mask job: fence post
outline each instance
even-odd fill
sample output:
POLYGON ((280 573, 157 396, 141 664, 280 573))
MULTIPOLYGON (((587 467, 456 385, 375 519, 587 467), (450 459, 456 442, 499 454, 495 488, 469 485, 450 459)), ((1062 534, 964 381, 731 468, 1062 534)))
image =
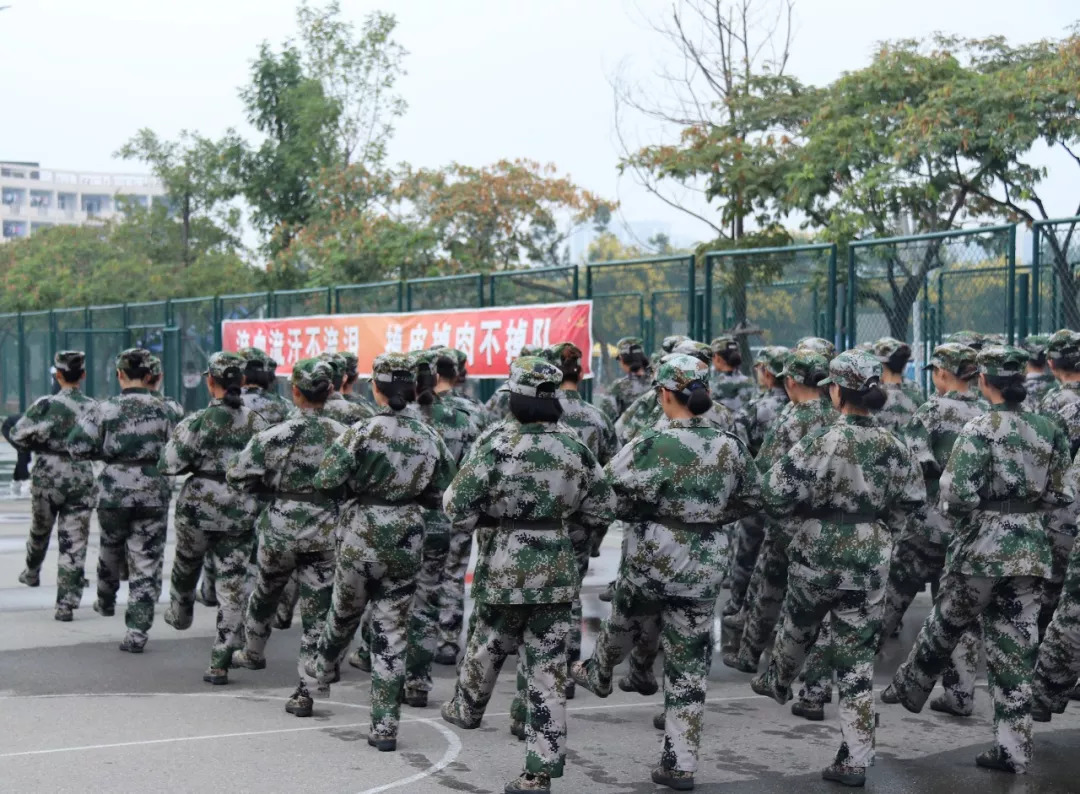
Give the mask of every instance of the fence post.
POLYGON ((334 301, 334 313, 336 314, 340 313, 341 299, 340 300, 341 290, 341 286, 333 287, 334 301))
POLYGON ((1007 266, 1006 318, 1007 324, 1007 338, 1010 345, 1014 343, 1016 338, 1015 294, 1016 266, 1016 224, 1009 227, 1008 235, 1007 266))
POLYGON ((476 299, 478 300, 477 307, 484 307, 484 279, 482 274, 478 274, 477 281, 478 294, 476 299))
POLYGON ((704 329, 703 341, 711 342, 713 337, 712 318, 713 284, 713 268, 714 258, 712 254, 706 254, 704 262, 704 281, 705 301, 704 316, 702 324, 704 329))
POLYGON ((17 315, 18 356, 17 357, 18 365, 17 369, 18 373, 19 391, 19 409, 20 413, 25 412, 26 408, 26 391, 27 369, 26 357, 27 353, 23 313, 20 311, 17 315))
POLYGON ((222 334, 223 304, 220 296, 214 296, 213 303, 213 312, 215 351, 221 350, 223 343, 222 334))
POLYGON ((1041 240, 1042 226, 1037 222, 1032 225, 1033 237, 1033 246, 1031 266, 1031 280, 1030 284, 1031 296, 1031 308, 1030 317, 1032 332, 1036 334, 1041 333, 1040 303, 1041 299, 1040 276, 1041 252, 1041 240))
POLYGON ((837 266, 837 247, 834 242, 830 249, 828 267, 828 282, 826 298, 826 307, 825 338, 836 344, 836 311, 838 283, 837 266))
POLYGON ((405 311, 410 312, 412 311, 412 293, 413 293, 411 281, 405 283, 406 300, 405 311))
POLYGON ((489 283, 489 305, 493 306, 496 305, 496 282, 497 280, 496 275, 494 272, 488 275, 489 283))
POLYGON ((1029 317, 1028 313, 1029 307, 1029 276, 1026 274, 1019 274, 1017 283, 1019 294, 1018 309, 1019 315, 1017 329, 1018 339, 1023 340, 1029 333, 1029 317))
MULTIPOLYGON (((687 258, 689 274, 688 279, 689 312, 688 321, 689 334, 692 338, 697 330, 695 322, 696 294, 695 276, 696 264, 695 257, 692 255, 687 258)), ((655 309, 652 315, 653 324, 655 330, 655 309)))
POLYGON ((580 298, 579 289, 579 266, 575 264, 573 267, 573 296, 574 300, 578 300, 580 298))
POLYGON ((333 287, 326 287, 326 313, 329 314, 333 313, 333 287))
POLYGON ((851 349, 856 345, 857 302, 856 263, 855 247, 853 244, 849 244, 847 269, 848 273, 848 323, 846 348, 851 349))

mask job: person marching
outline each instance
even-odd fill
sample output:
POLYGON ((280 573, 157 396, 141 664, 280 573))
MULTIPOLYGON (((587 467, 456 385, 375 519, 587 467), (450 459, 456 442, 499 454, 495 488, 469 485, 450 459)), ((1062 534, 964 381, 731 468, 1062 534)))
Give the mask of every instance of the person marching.
POLYGON ((210 357, 205 375, 211 398, 209 406, 180 422, 161 454, 159 470, 168 475, 190 474, 180 491, 175 510, 176 554, 171 573, 170 604, 163 617, 166 623, 181 631, 192 626, 195 588, 206 556, 210 556, 216 576, 214 583, 217 606, 217 635, 210 654, 210 664, 202 680, 214 685, 226 685, 233 653, 243 648, 243 620, 254 540, 254 523, 261 506, 255 495, 241 492, 226 481, 226 471, 235 456, 242 451, 254 435, 269 426, 264 417, 244 405, 241 396, 246 361, 236 353, 218 352, 210 357))
MULTIPOLYGON (((509 392, 502 388, 498 388, 485 404, 485 409, 489 417, 495 422, 502 421, 509 413, 509 392)), ((542 356, 543 348, 538 346, 526 344, 521 347, 517 357, 524 356, 542 356)))
POLYGON ((265 669, 265 648, 271 634, 272 622, 286 584, 296 572, 299 583, 302 630, 298 660, 299 683, 284 709, 298 717, 311 717, 314 703, 309 689, 316 681, 304 669, 314 656, 331 602, 335 567, 335 533, 338 523, 338 504, 315 488, 315 476, 328 448, 348 429, 320 411, 332 391, 333 372, 328 362, 307 358, 294 364, 290 378, 296 415, 255 435, 228 468, 226 476, 230 485, 270 500, 256 522, 258 542, 256 579, 244 620, 245 648, 232 655, 233 666, 256 670, 265 669))
POLYGON ((137 347, 122 351, 116 358, 116 374, 122 393, 98 403, 80 417, 68 437, 68 450, 75 460, 99 459, 106 463, 98 478, 98 516, 101 532, 97 579, 97 597, 93 609, 104 617, 114 615, 122 561, 126 558, 129 570, 128 603, 125 618, 127 630, 119 650, 132 653, 143 653, 154 618, 154 610, 160 591, 171 486, 156 465, 175 425, 170 409, 146 387, 151 375, 151 352, 137 347))
POLYGON ((244 385, 242 389, 242 399, 245 406, 259 414, 272 426, 286 420, 290 410, 289 402, 280 396, 275 389, 277 363, 262 350, 252 347, 240 349, 239 354, 244 360, 244 385))
POLYGON ((319 356, 320 360, 326 361, 331 367, 333 374, 333 384, 334 390, 323 405, 323 412, 339 423, 349 426, 369 418, 374 415, 375 411, 365 403, 346 400, 341 391, 345 381, 347 365, 345 359, 338 353, 324 353, 319 356))
POLYGON ((904 378, 904 373, 912 354, 911 346, 892 337, 884 337, 871 344, 870 351, 882 365, 882 383, 887 395, 886 407, 878 413, 878 418, 894 431, 898 431, 906 426, 923 400, 921 390, 912 382, 904 378))
POLYGON ((711 652, 711 629, 714 609, 724 571, 725 552, 721 526, 760 508, 759 478, 751 455, 735 437, 711 425, 702 417, 710 408, 707 367, 690 356, 672 355, 660 364, 656 377, 658 396, 668 421, 664 429, 644 432, 620 451, 606 468, 616 495, 616 515, 628 524, 630 535, 609 618, 602 624, 592 659, 572 665, 574 681, 603 698, 611 694, 613 670, 643 638, 646 645, 658 639, 664 651, 665 736, 660 763, 652 772, 652 782, 679 790, 692 789, 697 765, 711 652))
POLYGON ((526 755, 524 773, 505 787, 507 794, 550 791, 551 779, 562 776, 565 759, 567 655, 566 645, 572 604, 581 584, 567 524, 574 521, 589 531, 597 531, 611 523, 614 500, 610 486, 591 451, 558 422, 563 410, 557 394, 564 375, 559 368, 539 357, 523 357, 512 363, 509 381, 511 416, 495 431, 478 441, 444 496, 444 509, 456 527, 468 530, 477 527, 479 551, 472 589, 475 610, 453 697, 440 709, 444 720, 464 729, 478 728, 508 653, 522 645, 527 686, 526 755))
POLYGON ((438 499, 457 471, 451 454, 437 433, 412 412, 404 410, 416 399, 416 377, 409 358, 401 354, 383 354, 373 364, 374 397, 381 410, 373 418, 354 424, 330 447, 314 479, 315 487, 331 496, 343 497, 332 601, 314 658, 305 667, 326 693, 370 600, 371 604, 371 728, 367 743, 381 751, 396 750, 401 697, 404 689, 409 619, 421 561, 426 509, 437 509, 438 499))
POLYGON ((1029 355, 1025 378, 1025 387, 1029 393, 1026 405, 1027 410, 1037 410, 1042 399, 1056 384, 1056 380, 1052 372, 1048 371, 1047 352, 1047 345, 1051 336, 1043 334, 1026 336, 1020 345, 1029 355))
POLYGON ((721 403, 731 411, 737 414, 746 409, 754 395, 754 382, 740 371, 742 356, 739 342, 734 336, 717 336, 710 344, 712 356, 713 371, 710 382, 713 400, 721 403))
POLYGON ((609 387, 607 396, 610 398, 603 408, 613 423, 623 414, 636 398, 650 390, 651 381, 648 358, 644 351, 644 341, 637 337, 623 337, 616 342, 618 360, 624 374, 609 387))
POLYGON ((166 395, 162 390, 164 384, 162 360, 153 354, 150 359, 150 370, 151 374, 148 380, 148 386, 156 397, 164 402, 170 411, 174 422, 178 424, 184 417, 185 411, 181 403, 166 395))
POLYGON ((85 378, 85 354, 80 351, 59 351, 54 356, 55 379, 61 390, 54 395, 41 397, 31 405, 10 431, 10 441, 17 449, 32 452, 34 456, 31 484, 31 530, 26 546, 26 568, 19 576, 19 582, 32 587, 39 587, 41 567, 46 555, 55 522, 59 549, 55 619, 64 622, 73 620, 73 610, 79 608, 85 583, 85 562, 91 515, 96 494, 92 464, 87 461, 73 461, 68 453, 67 438, 82 417, 94 408, 94 401, 82 392, 80 385, 85 378))
POLYGON ((980 390, 992 406, 990 412, 969 422, 960 433, 940 481, 941 505, 959 519, 940 592, 906 661, 899 668, 890 687, 907 710, 919 713, 963 633, 981 622, 984 632, 990 693, 994 704, 995 745, 975 758, 978 766, 1023 774, 1032 760, 1032 677, 1036 654, 1037 619, 1041 580, 1050 577, 1052 558, 1045 525, 1045 511, 1070 504, 1075 496, 1066 476, 1070 464, 1068 441, 1063 431, 1047 418, 1020 410, 1026 395, 1023 376, 1029 355, 1019 348, 989 346, 979 352, 980 390))
POLYGON ((881 384, 882 367, 874 355, 854 350, 842 353, 829 364, 829 377, 823 381, 839 414, 831 425, 803 438, 770 468, 761 486, 765 508, 773 518, 792 521, 784 528, 789 538, 790 569, 780 625, 766 672, 751 681, 752 690, 784 704, 792 698, 791 687, 826 618, 831 622, 826 658, 837 674, 843 742, 832 764, 822 771, 823 779, 861 787, 874 753, 873 669, 892 544, 890 529, 905 515, 922 511, 927 497, 922 476, 906 445, 870 414, 885 407, 887 396, 881 384))
POLYGON ((356 353, 349 351, 340 351, 336 354, 341 358, 345 366, 345 376, 340 391, 345 400, 366 407, 374 413, 375 406, 361 394, 359 386, 360 379, 359 374, 359 359, 356 353))

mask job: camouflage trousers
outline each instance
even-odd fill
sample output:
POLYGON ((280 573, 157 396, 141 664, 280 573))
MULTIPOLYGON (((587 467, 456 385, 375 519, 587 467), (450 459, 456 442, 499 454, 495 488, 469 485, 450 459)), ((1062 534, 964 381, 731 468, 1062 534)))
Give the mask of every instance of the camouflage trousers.
POLYGON ((945 565, 947 546, 933 541, 923 535, 914 533, 903 536, 894 546, 890 566, 885 598, 885 608, 880 641, 881 646, 894 634, 915 596, 922 592, 927 583, 940 579, 945 565))
POLYGON ((836 672, 839 700, 839 712, 843 742, 834 762, 857 767, 867 767, 873 761, 875 723, 872 687, 874 661, 884 602, 884 587, 872 591, 832 589, 819 586, 798 577, 791 577, 784 601, 782 617, 764 679, 767 686, 780 693, 788 692, 820 634, 823 623, 829 621, 816 669, 836 672))
POLYGON ((245 646, 248 651, 263 656, 272 631, 272 622, 289 582, 298 581, 298 595, 302 628, 298 664, 299 679, 309 684, 315 683, 305 671, 306 664, 314 661, 316 648, 323 631, 332 596, 335 567, 335 555, 333 550, 301 552, 290 548, 268 548, 260 543, 257 560, 258 566, 253 590, 247 606, 244 622, 245 646))
POLYGON ((426 532, 424 536, 421 566, 417 576, 409 621, 405 687, 412 690, 430 692, 432 688, 431 668, 439 640, 439 618, 443 592, 442 581, 450 548, 448 532, 426 532))
POLYGON ((1034 577, 978 578, 950 571, 943 580, 940 593, 908 657, 895 674, 893 685, 899 697, 911 708, 921 709, 964 633, 982 622, 987 660, 989 689, 994 708, 994 725, 997 745, 1018 772, 1024 772, 1030 762, 1032 749, 1032 722, 1031 718, 1032 680, 1037 651, 1036 640, 1041 581, 1034 577))
POLYGON ((291 625, 300 596, 300 582, 298 572, 294 572, 286 582, 282 590, 276 609, 276 621, 280 624, 286 626, 291 625))
POLYGON ((110 508, 98 507, 98 518, 101 531, 97 578, 97 598, 106 607, 114 606, 119 588, 121 565, 125 560, 128 568, 128 602, 125 618, 128 634, 137 643, 144 644, 154 619, 154 609, 162 588, 162 571, 167 529, 168 507, 150 507, 110 508))
POLYGON ((359 626, 366 608, 370 605, 371 705, 371 733, 384 736, 396 736, 400 717, 400 700, 405 680, 405 668, 408 646, 409 615, 416 587, 416 573, 394 571, 383 562, 361 559, 351 552, 351 540, 345 539, 339 551, 335 570, 332 600, 322 635, 318 644, 316 669, 320 680, 328 680, 330 672, 339 666, 359 626))
POLYGON ((831 617, 827 614, 821 624, 817 638, 806 657, 803 668, 805 680, 798 695, 799 701, 823 706, 830 700, 832 693, 833 670, 830 664, 829 655, 832 643, 831 617))
POLYGON ((750 583, 765 536, 765 520, 763 515, 755 514, 746 517, 737 523, 735 548, 732 559, 730 596, 724 610, 725 614, 736 614, 743 609, 750 583))
POLYGON ((473 545, 473 533, 454 530, 450 535, 449 548, 442 577, 441 604, 439 610, 439 634, 438 645, 440 650, 449 649, 456 655, 460 650, 462 629, 464 625, 465 581, 473 545))
POLYGON ((1053 531, 1048 533, 1051 541, 1052 561, 1052 573, 1050 578, 1043 581, 1043 586, 1040 592, 1040 607, 1038 620, 1039 638, 1043 638, 1057 608, 1067 573, 1072 550, 1075 544, 1075 537, 1069 534, 1053 531))
POLYGON ((250 561, 255 531, 232 533, 206 531, 194 526, 178 516, 175 523, 176 537, 176 551, 171 575, 170 600, 173 608, 180 616, 191 616, 194 609, 194 594, 205 556, 212 558, 215 571, 214 592, 217 602, 216 635, 210 658, 210 668, 228 669, 234 652, 244 647, 244 614, 250 590, 251 572, 250 561))
POLYGON ((93 506, 84 504, 67 502, 62 492, 52 488, 39 486, 37 482, 31 482, 31 502, 32 520, 30 532, 26 545, 26 567, 29 571, 39 572, 47 553, 54 523, 57 531, 58 548, 57 606, 79 607, 85 583, 85 562, 90 522, 93 506))
POLYGON ((1068 701, 1068 692, 1075 686, 1080 675, 1080 544, 1075 544, 1070 554, 1068 567, 1056 609, 1039 648, 1033 687, 1035 697, 1056 713, 1062 713, 1068 701))
POLYGON ((566 702, 565 693, 567 678, 566 637, 569 631, 570 603, 523 605, 476 604, 464 656, 458 670, 458 679, 450 708, 467 721, 479 721, 487 707, 502 667, 509 653, 520 646, 524 655, 524 671, 527 683, 527 712, 525 716, 526 750, 525 773, 562 777, 566 750, 566 702))
POLYGON ((744 612, 745 620, 738 651, 740 661, 756 666, 768 644, 779 620, 788 584, 788 556, 786 548, 786 539, 782 539, 770 528, 767 532, 750 581, 744 612))
POLYGON ((712 653, 711 632, 716 599, 659 598, 646 593, 621 578, 613 596, 611 616, 602 624, 592 659, 587 664, 590 680, 605 688, 610 687, 614 668, 636 649, 653 647, 656 636, 664 653, 665 734, 661 756, 661 766, 666 769, 693 773, 697 770, 708 676, 712 653))

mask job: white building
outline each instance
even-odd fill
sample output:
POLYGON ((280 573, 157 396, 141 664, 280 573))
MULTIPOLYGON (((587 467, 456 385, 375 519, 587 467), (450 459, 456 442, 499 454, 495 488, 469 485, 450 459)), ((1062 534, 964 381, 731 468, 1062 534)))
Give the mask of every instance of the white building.
POLYGON ((147 208, 151 202, 165 201, 165 190, 160 180, 148 175, 87 172, 44 169, 36 162, 11 162, 0 160, 0 242, 27 236, 44 227, 60 224, 81 225, 114 218, 123 210, 119 197, 147 208))

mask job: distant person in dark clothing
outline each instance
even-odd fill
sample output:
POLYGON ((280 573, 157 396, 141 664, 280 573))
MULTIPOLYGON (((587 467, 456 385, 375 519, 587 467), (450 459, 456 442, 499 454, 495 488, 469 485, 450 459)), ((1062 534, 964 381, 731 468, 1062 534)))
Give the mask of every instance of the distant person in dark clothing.
MULTIPOLYGON (((17 456, 11 483, 11 495, 15 497, 22 496, 24 491, 28 491, 30 475, 31 452, 20 450, 13 444, 11 445, 16 448, 17 456)), ((0 432, 10 445, 10 432, 17 421, 21 418, 22 414, 14 414, 5 418, 0 428, 0 432)))

